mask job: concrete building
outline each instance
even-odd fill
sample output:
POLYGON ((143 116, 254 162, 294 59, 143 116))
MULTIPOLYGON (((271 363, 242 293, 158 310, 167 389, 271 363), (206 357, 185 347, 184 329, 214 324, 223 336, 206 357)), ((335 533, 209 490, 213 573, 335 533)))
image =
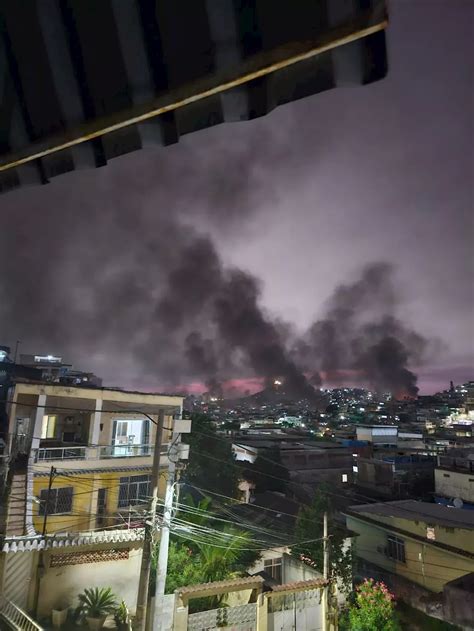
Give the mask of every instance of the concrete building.
POLYGON ((398 427, 394 425, 358 425, 356 428, 356 432, 357 440, 365 441, 376 446, 396 447, 398 439, 398 427))
MULTIPOLYGON (((131 518, 130 507, 143 508, 148 492, 156 424, 160 411, 164 412, 165 433, 161 466, 166 469, 168 462, 165 448, 172 431, 177 428, 189 430, 190 421, 173 420, 181 415, 182 397, 99 388, 67 387, 61 385, 18 381, 9 390, 9 452, 14 455, 23 455, 28 460, 13 458, 11 478, 19 492, 22 478, 27 480, 22 494, 15 493, 7 520, 6 534, 22 535, 42 530, 46 515, 46 532, 75 532, 127 522, 131 518), (54 468, 53 482, 47 506, 48 487, 52 468, 54 468)), ((164 492, 165 480, 163 476, 161 486, 164 492)))
POLYGON ((468 449, 466 450, 455 450, 452 454, 438 457, 438 466, 435 470, 435 497, 437 502, 449 505, 474 509, 474 449, 468 449))
POLYGON ((354 545, 357 558, 359 576, 370 576, 387 582, 396 595, 431 615, 449 620, 443 609, 443 590, 447 583, 474 572, 474 512, 411 500, 351 506, 346 512, 346 527, 358 535, 354 545))
POLYGON ((35 368, 41 373, 40 380, 67 385, 81 385, 98 387, 102 386, 102 380, 92 373, 74 369, 72 364, 64 362, 62 357, 50 354, 21 354, 19 360, 19 365, 35 368))
MULTIPOLYGON (((17 379, 8 389, 8 467, 4 480, 0 533, 2 537, 0 556, 0 591, 9 607, 17 607, 36 616, 47 616, 63 602, 73 607, 78 593, 93 582, 96 586, 111 586, 119 598, 125 598, 131 611, 135 609, 143 536, 143 526, 151 492, 150 483, 157 421, 163 422, 164 429, 160 465, 159 493, 163 498, 166 487, 169 443, 172 435, 189 432, 191 423, 181 419, 183 397, 178 396, 89 387, 71 387, 58 384, 17 379)), ((178 456, 185 459, 189 447, 179 444, 178 456)))
POLYGON ((355 484, 363 490, 388 499, 411 497, 429 494, 434 490, 434 470, 436 463, 436 457, 415 454, 401 455, 384 455, 380 454, 378 458, 370 458, 358 457, 357 462, 357 474, 355 478, 355 484))

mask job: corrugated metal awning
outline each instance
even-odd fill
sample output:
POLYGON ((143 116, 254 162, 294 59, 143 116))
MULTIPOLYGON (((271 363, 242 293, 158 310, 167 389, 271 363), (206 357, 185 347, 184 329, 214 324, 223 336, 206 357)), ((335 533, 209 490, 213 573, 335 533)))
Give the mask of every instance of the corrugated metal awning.
POLYGON ((24 185, 49 182, 52 178, 77 169, 102 166, 115 157, 151 144, 166 145, 179 141, 180 136, 224 122, 249 120, 266 114, 279 105, 342 85, 368 83, 384 77, 387 70, 385 42, 386 14, 383 0, 300 0, 296 3, 291 0, 256 0, 244 2, 237 0, 177 0, 161 2, 154 0, 54 0, 19 3, 15 0, 4 0, 0 12, 0 192, 24 185))

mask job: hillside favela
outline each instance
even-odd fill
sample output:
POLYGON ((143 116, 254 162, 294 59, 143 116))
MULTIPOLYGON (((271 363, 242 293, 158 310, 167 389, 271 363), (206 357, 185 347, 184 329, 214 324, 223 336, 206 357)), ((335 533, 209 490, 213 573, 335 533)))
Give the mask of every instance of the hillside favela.
POLYGON ((0 12, 0 631, 474 631, 474 169, 473 116, 474 5, 464 0, 100 0, 1 1, 0 12))

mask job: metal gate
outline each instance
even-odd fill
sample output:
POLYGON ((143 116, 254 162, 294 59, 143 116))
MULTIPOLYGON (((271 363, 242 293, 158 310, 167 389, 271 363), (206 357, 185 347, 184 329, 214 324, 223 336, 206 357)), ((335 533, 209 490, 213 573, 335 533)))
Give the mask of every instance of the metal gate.
POLYGON ((255 631, 256 627, 257 606, 255 602, 249 604, 232 607, 226 607, 197 613, 188 615, 188 631, 221 631, 223 626, 230 631, 255 631))
POLYGON ((5 560, 3 580, 3 596, 10 601, 19 607, 24 610, 28 610, 28 599, 33 572, 33 560, 36 554, 30 551, 5 554, 5 560))

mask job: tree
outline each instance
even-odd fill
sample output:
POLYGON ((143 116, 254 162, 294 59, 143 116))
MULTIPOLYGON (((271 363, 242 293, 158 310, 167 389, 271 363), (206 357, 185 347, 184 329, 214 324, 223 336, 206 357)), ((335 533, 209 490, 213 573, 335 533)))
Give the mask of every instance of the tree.
POLYGON ((322 574, 324 561, 323 528, 324 512, 328 513, 329 546, 330 576, 339 579, 341 587, 346 591, 350 591, 352 587, 352 552, 350 547, 345 550, 346 533, 333 523, 334 509, 327 493, 323 487, 315 493, 312 503, 307 507, 302 508, 299 512, 295 532, 297 543, 292 549, 292 554, 309 565, 313 566, 322 574))
POLYGON ((350 629, 353 631, 395 631, 400 628, 394 617, 394 598, 383 582, 375 582, 373 579, 369 578, 356 588, 356 602, 349 610, 349 615, 350 629))
MULTIPOLYGON (((212 510, 211 498, 205 497, 198 502, 188 495, 182 498, 181 507, 174 519, 179 535, 171 535, 178 538, 170 543, 168 561, 166 588, 166 593, 172 593, 178 588, 190 585, 218 581, 243 576, 246 572, 260 557, 260 553, 248 533, 224 522, 212 510)), ((218 606, 219 599, 198 599, 193 602, 193 610, 218 606)), ((153 594, 159 544, 156 545, 152 559, 153 572, 150 587, 153 594)))
POLYGON ((190 447, 189 461, 183 477, 183 481, 200 488, 211 489, 217 493, 234 498, 238 497, 239 472, 234 460, 231 442, 218 436, 212 422, 207 416, 200 414, 191 414, 192 424, 192 432, 183 436, 183 441, 189 443, 190 447))

